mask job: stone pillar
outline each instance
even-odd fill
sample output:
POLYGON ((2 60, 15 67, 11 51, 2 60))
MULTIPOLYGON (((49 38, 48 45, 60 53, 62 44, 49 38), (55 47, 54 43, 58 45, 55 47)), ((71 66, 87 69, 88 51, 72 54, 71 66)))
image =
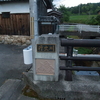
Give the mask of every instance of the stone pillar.
POLYGON ((33 80, 44 81, 58 81, 59 71, 59 35, 40 35, 38 39, 34 40, 32 44, 33 48, 33 80))

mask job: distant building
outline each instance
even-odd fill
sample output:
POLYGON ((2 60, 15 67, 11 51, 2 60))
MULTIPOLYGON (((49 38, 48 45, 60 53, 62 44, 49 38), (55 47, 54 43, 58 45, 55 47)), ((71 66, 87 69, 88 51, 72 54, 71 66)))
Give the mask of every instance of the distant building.
POLYGON ((38 17, 45 16, 47 16, 47 9, 52 9, 53 7, 52 0, 37 0, 38 10, 38 17))
POLYGON ((48 16, 55 16, 59 21, 60 22, 62 17, 62 13, 57 10, 58 9, 53 9, 52 11, 48 12, 48 16))
POLYGON ((29 0, 0 0, 0 34, 3 35, 30 35, 30 30, 29 32, 30 28, 30 23, 29 19, 30 21, 29 12, 29 0))

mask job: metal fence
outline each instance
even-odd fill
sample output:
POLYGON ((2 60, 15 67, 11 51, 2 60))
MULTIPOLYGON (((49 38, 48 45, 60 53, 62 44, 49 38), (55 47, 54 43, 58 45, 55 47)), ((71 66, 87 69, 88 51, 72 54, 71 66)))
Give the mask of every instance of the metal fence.
POLYGON ((88 57, 82 56, 84 57, 79 56, 81 57, 77 56, 73 56, 73 47, 100 47, 100 40, 98 39, 92 39, 94 40, 88 39, 61 39, 61 46, 64 46, 65 48, 65 53, 67 53, 67 56, 60 56, 61 61, 62 60, 65 60, 65 66, 60 66, 60 70, 66 70, 66 73, 65 80, 70 81, 72 81, 72 70, 85 71, 100 71, 100 67, 88 67, 84 66, 86 67, 82 66, 72 66, 72 61, 83 61, 81 60, 88 61, 100 61, 100 56, 88 57))
POLYGON ((81 34, 82 31, 87 32, 95 32, 100 33, 100 26, 98 25, 83 25, 79 24, 77 25, 59 25, 58 28, 59 31, 63 31, 74 32, 80 32, 81 34))

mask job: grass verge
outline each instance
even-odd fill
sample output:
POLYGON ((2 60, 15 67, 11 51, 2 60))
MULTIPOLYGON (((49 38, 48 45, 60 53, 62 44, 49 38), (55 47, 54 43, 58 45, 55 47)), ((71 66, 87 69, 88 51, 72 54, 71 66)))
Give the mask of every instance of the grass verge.
POLYGON ((94 16, 95 17, 97 15, 73 15, 71 16, 70 17, 69 23, 79 23, 88 24, 89 19, 92 19, 90 18, 94 16))

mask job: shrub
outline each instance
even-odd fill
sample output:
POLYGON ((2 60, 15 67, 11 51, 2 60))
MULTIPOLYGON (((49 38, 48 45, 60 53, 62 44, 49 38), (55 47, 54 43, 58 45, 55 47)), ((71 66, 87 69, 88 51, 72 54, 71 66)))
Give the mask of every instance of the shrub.
POLYGON ((99 26, 100 24, 100 15, 98 15, 97 14, 96 19, 98 23, 99 26))
POLYGON ((100 15, 95 16, 97 17, 91 17, 89 21, 88 20, 88 24, 93 25, 100 25, 100 15))
POLYGON ((98 24, 98 20, 97 22, 96 17, 91 17, 89 21, 88 20, 88 24, 93 25, 97 25, 98 24))
POLYGON ((92 52, 92 50, 87 48, 82 47, 78 47, 80 48, 77 48, 79 54, 91 54, 92 52))

